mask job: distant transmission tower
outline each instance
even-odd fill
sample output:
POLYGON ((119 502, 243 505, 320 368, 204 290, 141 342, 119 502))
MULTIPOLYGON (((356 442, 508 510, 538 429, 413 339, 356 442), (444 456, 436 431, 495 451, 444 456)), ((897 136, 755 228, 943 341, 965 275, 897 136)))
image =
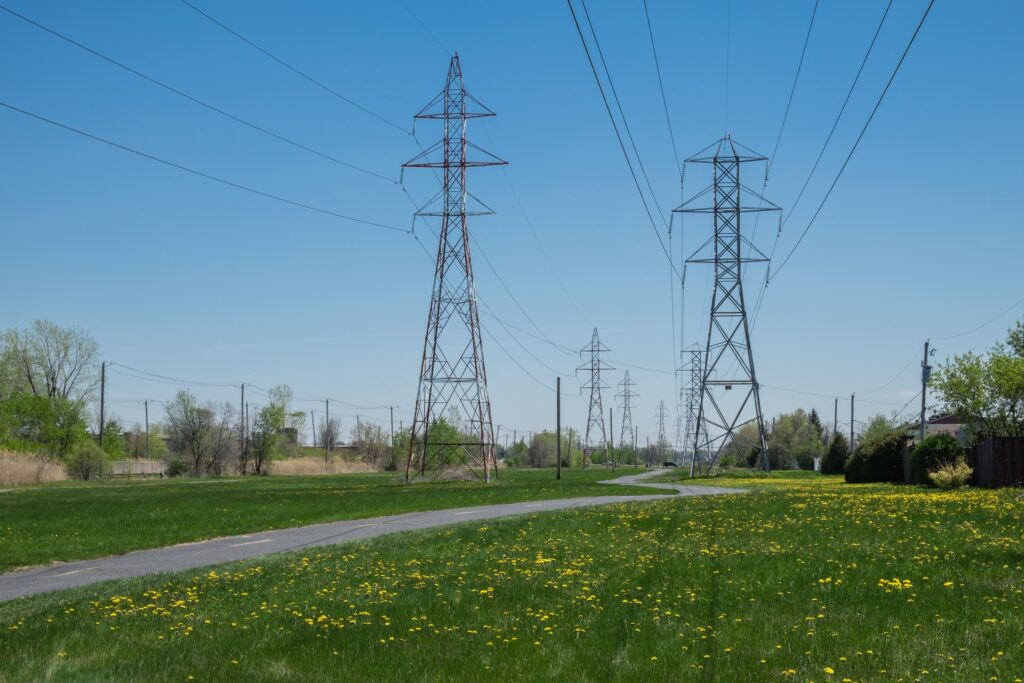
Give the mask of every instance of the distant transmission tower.
POLYGON ((633 446, 634 433, 631 412, 633 406, 632 399, 637 396, 631 389, 637 385, 630 377, 628 369, 623 379, 618 385, 621 390, 616 397, 621 399, 622 417, 620 435, 620 448, 624 449, 628 445, 633 446))
POLYGON ((699 448, 696 446, 700 441, 702 435, 706 438, 706 434, 702 434, 698 421, 698 412, 702 394, 701 382, 703 370, 701 349, 697 347, 688 351, 689 358, 685 371, 687 378, 687 383, 682 390, 686 394, 685 403, 686 419, 684 433, 684 450, 693 444, 690 459, 690 473, 693 477, 696 471, 699 448))
POLYGON ((666 443, 665 429, 666 411, 663 399, 659 404, 658 408, 655 413, 655 418, 658 429, 658 434, 657 447, 659 455, 659 459, 663 462, 665 461, 664 455, 664 451, 666 443))
MULTIPOLYGON (((745 163, 766 162, 766 158, 739 144, 728 135, 687 160, 685 164, 710 164, 712 172, 712 184, 684 202, 676 211, 710 215, 713 220, 713 235, 686 263, 709 263, 714 265, 714 282, 707 339, 702 360, 701 393, 697 416, 698 433, 704 430, 711 466, 727 444, 745 440, 739 429, 747 424, 755 423, 757 428, 756 442, 748 444, 759 450, 762 469, 769 469, 769 463, 758 381, 756 376, 743 290, 743 264, 769 261, 741 232, 741 217, 749 212, 782 210, 741 183, 741 168, 745 163), (759 200, 756 206, 743 205, 744 195, 759 200), (711 206, 695 204, 699 199, 710 196, 711 206), (713 245, 712 256, 698 256, 709 245, 713 245)), ((698 450, 699 438, 694 436, 694 449, 698 450)))
POLYGON ((581 390, 589 390, 590 398, 586 431, 585 435, 584 464, 589 466, 591 453, 596 449, 605 449, 607 458, 610 445, 604 422, 604 415, 601 394, 601 389, 608 387, 601 381, 601 372, 615 369, 601 359, 600 355, 610 350, 600 342, 596 326, 593 331, 592 339, 589 345, 580 350, 581 357, 585 362, 576 370, 590 373, 588 381, 582 385, 581 390), (600 440, 595 447, 592 435, 596 428, 600 428, 600 440))
POLYGON ((443 138, 402 167, 443 169, 442 189, 417 212, 416 216, 438 216, 441 222, 433 290, 430 305, 405 477, 407 483, 418 475, 431 478, 456 470, 468 470, 488 483, 496 465, 494 437, 470 251, 467 216, 491 213, 467 207, 466 171, 471 167, 498 165, 507 163, 466 140, 468 119, 495 115, 465 91, 458 54, 451 58, 445 88, 414 118, 444 121, 443 138), (454 420, 456 424, 443 425, 444 420, 454 420), (472 152, 476 158, 467 158, 467 152, 472 152))

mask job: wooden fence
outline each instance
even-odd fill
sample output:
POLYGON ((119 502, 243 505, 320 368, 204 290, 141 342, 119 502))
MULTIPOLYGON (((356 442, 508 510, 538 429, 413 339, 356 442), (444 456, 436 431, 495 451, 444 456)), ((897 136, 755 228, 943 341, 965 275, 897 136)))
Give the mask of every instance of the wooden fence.
POLYGON ((993 437, 968 450, 968 463, 974 468, 973 483, 977 486, 987 487, 1020 486, 1024 485, 1024 437, 993 437))

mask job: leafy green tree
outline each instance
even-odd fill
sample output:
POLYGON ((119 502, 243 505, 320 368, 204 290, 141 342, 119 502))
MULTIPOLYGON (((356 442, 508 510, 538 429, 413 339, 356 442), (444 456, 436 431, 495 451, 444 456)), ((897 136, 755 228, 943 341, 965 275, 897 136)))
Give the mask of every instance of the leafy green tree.
POLYGON ((863 445, 874 444, 890 436, 897 428, 893 421, 880 413, 871 418, 861 436, 860 443, 863 445))
POLYGON ((544 431, 533 435, 529 445, 527 457, 530 466, 536 468, 554 466, 556 462, 557 437, 553 432, 544 431))
POLYGON ((124 430, 119 420, 115 416, 106 420, 106 424, 103 427, 103 444, 102 449, 109 459, 122 459, 125 455, 125 447, 124 430))
POLYGON ((88 439, 83 403, 63 398, 38 395, 16 391, 0 403, 0 445, 17 450, 42 451, 53 457, 65 457, 80 443, 88 439))
POLYGON ((65 328, 48 321, 37 320, 26 330, 8 329, 0 337, 0 397, 16 392, 75 401, 85 401, 92 395, 98 384, 99 346, 86 331, 76 328, 65 328))
POLYGON ((824 474, 843 474, 845 470, 845 465, 848 455, 848 444, 845 438, 842 434, 836 434, 833 438, 825 455, 822 460, 821 471, 824 474))
POLYGON ((813 458, 822 456, 824 449, 820 434, 808 415, 801 408, 792 413, 780 415, 777 419, 768 441, 769 455, 773 469, 780 469, 798 465, 805 469, 813 467, 813 458))
POLYGON ((973 440, 981 440, 990 436, 1024 436, 1024 326, 1019 320, 1008 334, 1007 342, 994 345, 984 356, 969 352, 957 355, 939 366, 929 383, 946 410, 967 420, 969 432, 973 440))

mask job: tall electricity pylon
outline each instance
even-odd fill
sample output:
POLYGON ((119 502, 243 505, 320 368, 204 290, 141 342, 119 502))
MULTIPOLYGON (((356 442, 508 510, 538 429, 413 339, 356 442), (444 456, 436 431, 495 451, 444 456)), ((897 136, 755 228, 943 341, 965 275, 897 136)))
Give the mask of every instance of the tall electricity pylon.
MULTIPOLYGON (((701 359, 703 354, 699 347, 688 350, 689 359, 685 371, 687 375, 687 383, 682 390, 685 394, 686 420, 684 434, 684 450, 692 445, 700 442, 702 431, 698 422, 698 412, 702 394, 701 383, 703 368, 701 359)), ((694 445, 691 451, 690 464, 690 473, 691 477, 695 475, 699 448, 694 445)))
POLYGON ((655 414, 655 418, 658 430, 658 434, 657 447, 660 461, 664 462, 664 451, 666 443, 665 429, 666 411, 664 401, 661 400, 655 414))
MULTIPOLYGON (((769 261, 741 232, 741 219, 744 213, 782 210, 740 182, 743 164, 767 162, 766 158, 739 144, 728 135, 686 160, 685 164, 709 164, 712 172, 712 184, 676 208, 677 212, 711 215, 713 222, 713 234, 686 262, 714 265, 714 284, 701 378, 701 399, 698 407, 697 432, 704 431, 712 465, 726 445, 745 440, 739 428, 754 422, 757 428, 756 441, 751 445, 759 450, 762 469, 768 469, 769 463, 758 381, 756 375, 743 289, 743 265, 769 261), (743 204, 746 196, 759 200, 757 206, 743 204), (713 248, 712 256, 700 256, 710 244, 713 248), (710 196, 710 206, 696 202, 710 196)), ((697 451, 699 439, 695 437, 694 446, 697 451)))
POLYGON ((459 469, 467 469, 487 483, 496 467, 494 436, 471 259, 468 216, 491 213, 484 207, 480 210, 467 206, 467 199, 473 200, 466 187, 467 168, 507 163, 466 140, 467 120, 495 115, 465 91, 458 54, 452 56, 444 89, 414 117, 418 119, 443 121, 443 138, 402 167, 443 169, 442 189, 416 212, 416 216, 438 216, 441 222, 435 273, 405 475, 406 483, 418 476, 432 478, 459 469))
POLYGON ((631 389, 636 386, 635 382, 631 380, 628 369, 623 379, 618 385, 621 390, 616 397, 621 399, 621 405, 622 415, 620 435, 620 448, 625 449, 627 445, 634 447, 634 434, 631 414, 631 410, 634 406, 631 400, 638 395, 631 389))
POLYGON ((581 386, 581 391, 589 389, 590 397, 587 425, 585 436, 584 465, 589 465, 591 452, 595 450, 592 434, 595 428, 599 427, 601 440, 596 447, 605 449, 607 459, 610 446, 609 438, 606 433, 601 393, 601 389, 608 387, 601 381, 601 372, 615 369, 601 359, 600 355, 610 350, 600 342, 596 326, 590 344, 580 350, 581 358, 586 361, 576 370, 589 372, 589 380, 581 386))

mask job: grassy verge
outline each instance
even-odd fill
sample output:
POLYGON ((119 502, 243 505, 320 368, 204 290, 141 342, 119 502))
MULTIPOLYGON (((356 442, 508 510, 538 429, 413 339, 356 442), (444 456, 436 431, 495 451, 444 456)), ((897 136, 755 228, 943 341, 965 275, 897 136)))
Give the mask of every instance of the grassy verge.
POLYGON ((555 481, 553 470, 502 470, 500 479, 487 486, 472 482, 425 483, 405 486, 394 473, 303 477, 262 477, 184 480, 64 483, 0 491, 0 571, 58 560, 84 559, 214 537, 337 520, 352 519, 427 510, 553 498, 634 493, 660 493, 651 489, 611 487, 596 482, 618 476, 601 468, 564 470, 562 481, 555 481))
POLYGON ((1024 669, 1024 510, 1011 493, 974 490, 948 493, 883 486, 846 486, 833 479, 770 478, 750 494, 582 509, 390 537, 205 571, 105 585, 0 605, 0 652, 8 653, 0 667, 10 681, 248 680, 253 681, 353 680, 586 680, 1015 681, 1024 669))

